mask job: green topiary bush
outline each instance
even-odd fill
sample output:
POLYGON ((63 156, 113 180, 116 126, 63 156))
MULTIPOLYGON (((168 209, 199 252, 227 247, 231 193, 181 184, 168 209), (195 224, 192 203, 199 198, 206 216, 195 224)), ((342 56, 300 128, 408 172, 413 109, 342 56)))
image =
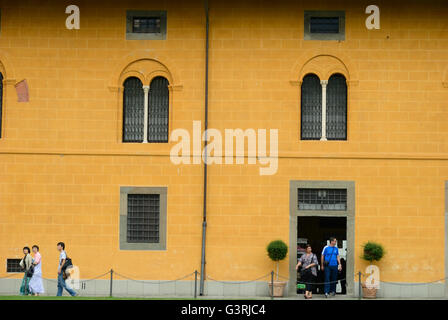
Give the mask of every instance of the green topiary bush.
POLYGON ((369 241, 363 245, 363 255, 360 257, 363 259, 370 262, 376 261, 380 261, 384 255, 385 251, 382 245, 378 243, 370 241, 369 241))
POLYGON ((267 245, 267 250, 269 258, 275 262, 281 261, 282 260, 286 258, 288 251, 288 247, 284 241, 280 240, 277 240, 270 242, 268 246, 267 245))
POLYGON ((277 270, 276 279, 278 282, 279 270, 279 261, 280 261, 286 258, 288 251, 288 247, 284 241, 280 240, 277 240, 270 242, 268 246, 267 245, 267 250, 269 258, 276 263, 277 270))

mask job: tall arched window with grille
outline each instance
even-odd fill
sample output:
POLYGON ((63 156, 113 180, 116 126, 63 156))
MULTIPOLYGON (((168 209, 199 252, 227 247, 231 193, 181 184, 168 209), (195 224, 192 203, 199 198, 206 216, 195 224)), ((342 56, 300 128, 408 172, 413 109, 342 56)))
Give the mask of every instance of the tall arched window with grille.
POLYGON ((341 74, 333 74, 329 79, 326 92, 326 136, 328 140, 347 140, 347 89, 346 78, 341 74))
POLYGON ((134 76, 126 79, 124 83, 123 100, 123 142, 143 142, 144 136, 144 93, 142 81, 134 76))
POLYGON ((320 80, 318 76, 314 74, 308 74, 303 79, 301 87, 301 140, 318 140, 321 138, 322 128, 322 88, 320 80))
POLYGON ((0 139, 2 136, 2 126, 3 116, 2 118, 3 112, 3 78, 4 80, 3 75, 0 71, 0 139))
POLYGON ((148 116, 148 142, 168 142, 169 120, 169 91, 168 87, 169 83, 165 77, 158 76, 151 81, 149 93, 148 116))

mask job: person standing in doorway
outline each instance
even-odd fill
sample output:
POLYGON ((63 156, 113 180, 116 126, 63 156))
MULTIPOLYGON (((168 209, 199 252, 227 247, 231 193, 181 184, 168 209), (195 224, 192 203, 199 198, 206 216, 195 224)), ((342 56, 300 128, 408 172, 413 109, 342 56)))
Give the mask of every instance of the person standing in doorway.
POLYGON ((65 250, 65 245, 62 241, 57 244, 57 248, 60 253, 59 257, 58 278, 58 287, 57 296, 62 296, 63 290, 64 289, 72 296, 77 296, 77 293, 66 285, 65 281, 63 277, 63 273, 64 271, 62 269, 66 261, 67 257, 65 250))
POLYGON ((315 277, 317 277, 317 271, 316 266, 318 266, 318 260, 315 254, 312 253, 311 245, 307 244, 306 247, 306 253, 302 255, 296 267, 297 271, 300 266, 302 267, 301 276, 301 282, 305 283, 306 287, 305 292, 305 296, 304 294, 305 299, 312 299, 312 295, 313 285, 315 281, 315 277))
POLYGON ((336 293, 336 284, 338 280, 338 271, 342 270, 338 248, 336 247, 337 239, 333 237, 330 237, 330 245, 325 247, 323 250, 321 258, 321 268, 324 272, 324 291, 326 299, 330 295, 334 296, 336 293))

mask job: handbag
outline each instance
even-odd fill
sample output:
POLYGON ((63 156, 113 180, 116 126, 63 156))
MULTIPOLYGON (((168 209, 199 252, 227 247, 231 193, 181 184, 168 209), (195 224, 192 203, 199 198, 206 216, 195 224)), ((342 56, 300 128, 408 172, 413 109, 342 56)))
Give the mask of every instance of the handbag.
POLYGON ((324 264, 323 262, 324 267, 328 267, 329 266, 329 262, 330 262, 335 250, 334 248, 336 247, 333 247, 333 250, 331 255, 329 261, 324 260, 324 264))
POLYGON ((65 272, 65 271, 68 267, 72 266, 72 260, 68 257, 67 256, 64 264, 61 268, 61 271, 64 272, 65 272))
POLYGON ((30 268, 26 271, 26 276, 30 278, 33 276, 34 272, 34 264, 31 264, 30 268))

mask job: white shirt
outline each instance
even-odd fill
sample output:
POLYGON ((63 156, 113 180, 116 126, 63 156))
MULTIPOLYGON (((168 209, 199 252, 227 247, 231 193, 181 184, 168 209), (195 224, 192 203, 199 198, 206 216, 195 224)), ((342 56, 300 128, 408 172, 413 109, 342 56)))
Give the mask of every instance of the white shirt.
POLYGON ((59 260, 59 266, 61 266, 61 263, 63 259, 66 259, 66 254, 64 250, 63 249, 60 253, 59 260))

